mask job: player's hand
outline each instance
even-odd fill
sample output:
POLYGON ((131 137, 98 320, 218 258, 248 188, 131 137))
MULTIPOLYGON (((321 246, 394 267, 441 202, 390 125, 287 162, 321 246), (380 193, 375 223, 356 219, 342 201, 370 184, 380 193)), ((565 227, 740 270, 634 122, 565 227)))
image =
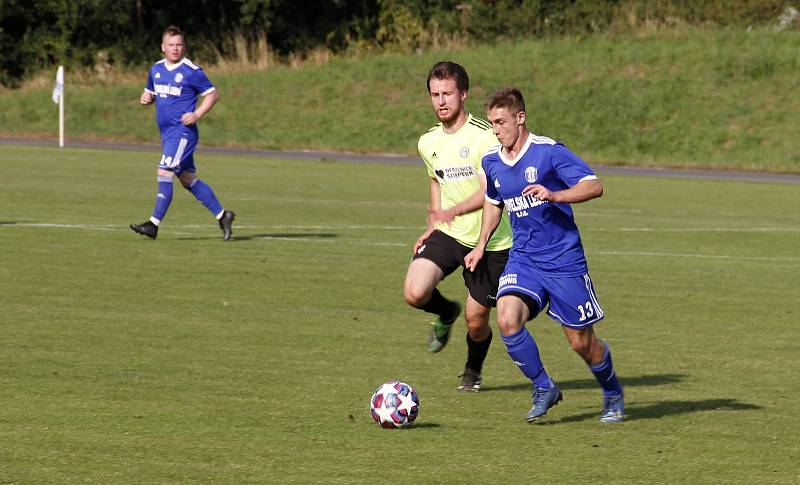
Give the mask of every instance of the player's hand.
POLYGON ((199 119, 199 117, 193 112, 187 112, 182 115, 181 120, 182 124, 186 126, 189 126, 195 124, 199 119))
POLYGON ((542 185, 536 184, 525 186, 522 192, 522 195, 527 196, 532 196, 541 201, 555 202, 555 194, 548 189, 542 185))
POLYGON ((425 233, 422 234, 415 243, 413 250, 413 254, 416 254, 420 247, 422 247, 426 241, 433 231, 433 228, 428 228, 425 233))
POLYGON ((143 92, 140 97, 140 104, 145 105, 147 105, 152 104, 155 98, 153 94, 147 91, 143 91, 143 92))
POLYGON ((429 210, 429 215, 428 219, 429 225, 434 225, 438 223, 444 223, 450 225, 453 221, 456 215, 454 209, 437 209, 433 210, 429 210))
POLYGON ((473 272, 482 258, 484 254, 484 248, 479 245, 466 255, 464 259, 466 269, 467 269, 471 272, 473 272))

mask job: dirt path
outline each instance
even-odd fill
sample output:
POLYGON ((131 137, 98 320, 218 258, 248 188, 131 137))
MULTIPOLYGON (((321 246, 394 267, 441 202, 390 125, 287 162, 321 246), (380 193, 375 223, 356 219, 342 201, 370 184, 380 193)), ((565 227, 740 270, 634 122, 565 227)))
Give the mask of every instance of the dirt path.
MULTIPOLYGON (((783 174, 735 171, 686 169, 670 169, 593 165, 599 174, 606 175, 650 176, 655 177, 730 180, 775 183, 800 184, 800 174, 783 174)), ((361 154, 334 152, 293 150, 287 151, 213 147, 201 146, 198 150, 199 154, 205 153, 299 160, 325 160, 364 163, 373 163, 411 165, 417 165, 422 163, 419 158, 400 155, 374 154, 361 154)), ((67 144, 68 148, 138 151, 145 152, 158 152, 160 145, 145 144, 75 141, 70 140, 67 144)), ((17 139, 0 139, 0 145, 11 145, 45 147, 58 147, 56 141, 17 139)))

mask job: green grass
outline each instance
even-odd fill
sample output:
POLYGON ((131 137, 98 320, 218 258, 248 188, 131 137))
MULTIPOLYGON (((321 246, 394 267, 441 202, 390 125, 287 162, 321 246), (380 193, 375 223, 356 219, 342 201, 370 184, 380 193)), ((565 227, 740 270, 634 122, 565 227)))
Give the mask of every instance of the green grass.
MULTIPOLYGON (((188 194, 179 190, 156 242, 133 235, 126 224, 146 219, 153 203, 155 153, 39 149, 6 146, 0 153, 0 250, 2 321, 0 340, 0 483, 371 483, 379 480, 400 483, 798 483, 800 421, 796 412, 800 366, 797 356, 800 258, 800 194, 794 185, 604 176, 605 197, 576 207, 593 278, 607 317, 597 330, 610 344, 627 393, 627 421, 621 425, 599 424, 600 391, 553 321, 541 316, 530 325, 550 371, 566 396, 542 424, 528 425, 521 418, 530 406, 528 384, 509 359, 497 335, 484 369, 485 391, 473 396, 454 391, 465 358, 464 327, 458 327, 449 347, 437 355, 426 354, 427 316, 404 305, 400 291, 412 244, 422 230, 427 194, 423 167, 295 161, 198 155, 200 174, 213 186, 226 206, 237 211, 236 240, 225 244, 211 215, 188 194), (369 416, 368 401, 374 387, 394 377, 415 385, 421 398, 421 413, 412 430, 379 430, 369 416)), ((455 274, 441 285, 446 296, 464 298, 464 285, 455 274)))
MULTIPOLYGON (((472 79, 468 109, 483 116, 482 103, 493 90, 511 83, 521 88, 527 99, 530 128, 538 133, 559 139, 594 163, 653 166, 696 167, 800 173, 800 140, 795 131, 800 122, 799 72, 800 32, 681 29, 654 33, 522 41, 450 51, 426 52, 414 55, 380 55, 359 60, 338 58, 323 66, 281 67, 266 72, 210 73, 221 94, 221 101, 202 123, 203 144, 209 145, 288 149, 313 149, 414 154, 418 136, 435 123, 423 83, 433 62, 450 58, 465 65, 472 79)), ((147 74, 141 71, 138 82, 111 86, 71 84, 67 77, 67 138, 156 142, 157 135, 152 108, 141 108, 137 102, 147 74)), ((16 91, 0 90, 0 136, 53 137, 57 132, 57 112, 48 87, 16 91)))

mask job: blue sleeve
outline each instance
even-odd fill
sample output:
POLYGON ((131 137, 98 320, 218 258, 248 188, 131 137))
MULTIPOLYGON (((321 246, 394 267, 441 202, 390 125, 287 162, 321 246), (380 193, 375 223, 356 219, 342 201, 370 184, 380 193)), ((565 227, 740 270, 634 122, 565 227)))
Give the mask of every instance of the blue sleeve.
POLYGON ((552 147, 551 154, 551 162, 554 170, 558 178, 562 180, 568 187, 572 187, 586 177, 596 177, 594 172, 585 161, 570 151, 565 145, 558 143, 552 147))
POLYGON ((150 69, 148 73, 148 77, 145 89, 151 92, 155 92, 153 74, 152 69, 150 69))
POLYGON ((494 185, 493 178, 491 174, 491 165, 489 162, 489 155, 482 157, 481 165, 486 177, 486 190, 485 197, 497 203, 502 203, 502 198, 494 185))
POLYGON ((209 79, 205 73, 202 69, 197 69, 193 74, 191 82, 193 87, 199 95, 203 95, 214 89, 214 86, 209 79))

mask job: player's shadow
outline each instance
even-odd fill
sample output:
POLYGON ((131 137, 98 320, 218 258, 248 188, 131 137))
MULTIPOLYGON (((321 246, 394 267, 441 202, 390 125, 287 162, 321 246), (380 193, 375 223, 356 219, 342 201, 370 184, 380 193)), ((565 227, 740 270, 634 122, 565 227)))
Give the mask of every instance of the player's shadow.
MULTIPOLYGON (((689 400, 672 400, 643 404, 626 404, 625 409, 625 421, 635 420, 658 419, 669 416, 707 411, 735 411, 764 409, 762 406, 741 402, 734 399, 723 399, 689 400)), ((559 419, 552 415, 558 414, 559 408, 554 408, 553 412, 548 412, 548 419, 537 424, 547 425, 585 421, 594 421, 598 419, 598 411, 563 417, 559 419)))
MULTIPOLYGON (((314 239, 326 239, 338 237, 338 234, 332 233, 265 233, 240 235, 235 233, 229 243, 239 241, 270 240, 291 240, 314 239)), ((214 236, 212 237, 180 237, 175 239, 182 240, 202 240, 219 239, 219 236, 214 236)))
MULTIPOLYGON (((685 380, 688 375, 682 374, 659 374, 657 375, 625 376, 621 377, 623 386, 628 387, 647 387, 665 385, 671 384, 685 380)), ((597 381, 593 379, 577 379, 573 380, 557 381, 558 387, 562 390, 594 389, 598 387, 597 381)), ((531 391, 531 386, 530 382, 522 382, 513 384, 497 386, 487 386, 481 387, 481 392, 504 391, 521 391, 519 390, 531 391)))

